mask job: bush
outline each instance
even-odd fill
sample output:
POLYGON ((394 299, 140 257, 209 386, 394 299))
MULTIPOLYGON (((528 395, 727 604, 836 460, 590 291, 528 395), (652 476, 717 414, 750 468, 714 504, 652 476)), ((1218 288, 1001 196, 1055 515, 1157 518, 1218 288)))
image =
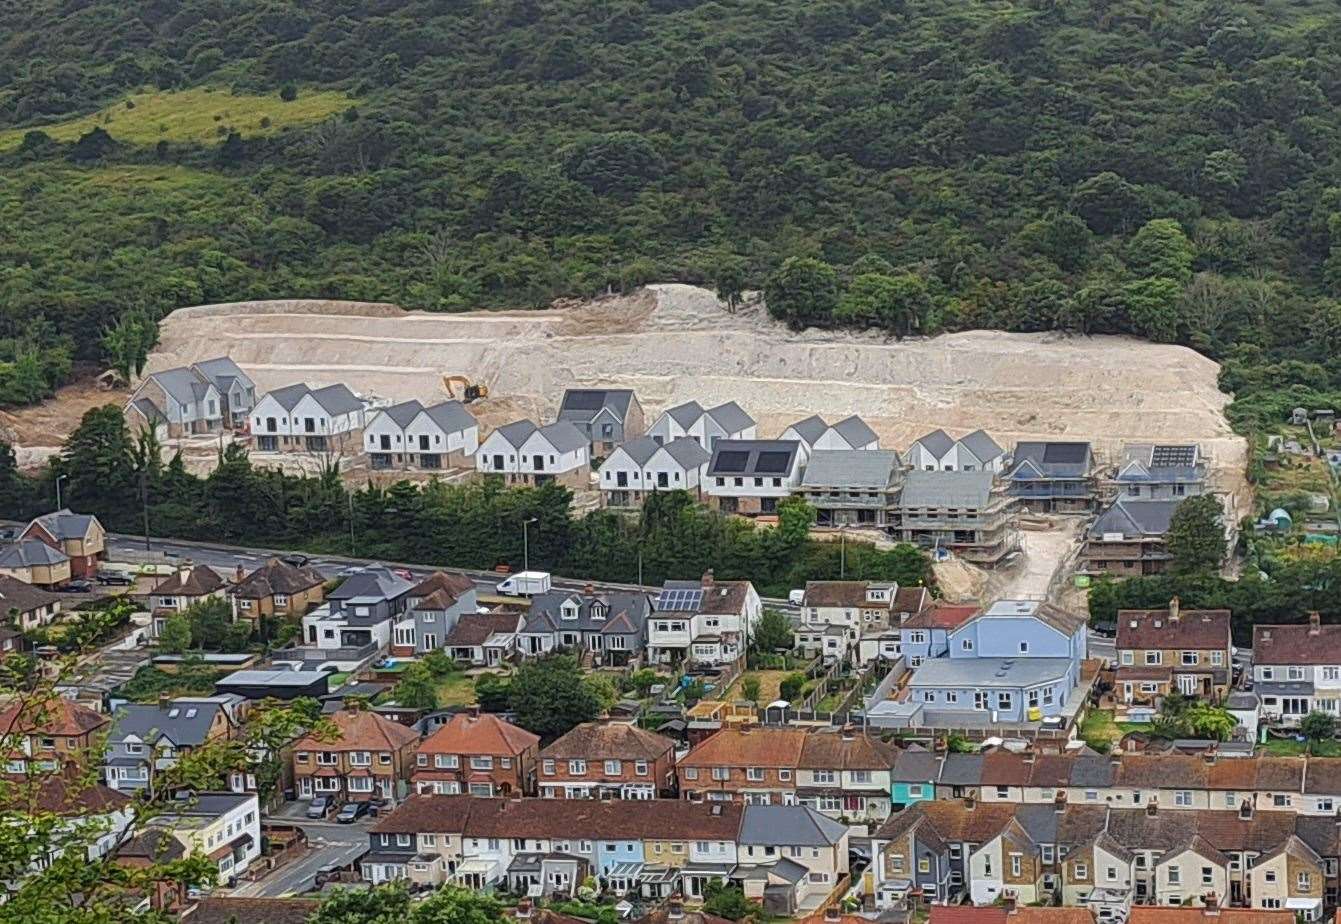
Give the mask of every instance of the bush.
POLYGON ((285 82, 280 89, 279 94, 281 101, 290 102, 296 100, 298 93, 296 85, 291 82, 285 82))
POLYGON ((780 698, 790 701, 794 701, 800 694, 806 683, 806 676, 798 672, 789 675, 780 682, 779 687, 780 698))

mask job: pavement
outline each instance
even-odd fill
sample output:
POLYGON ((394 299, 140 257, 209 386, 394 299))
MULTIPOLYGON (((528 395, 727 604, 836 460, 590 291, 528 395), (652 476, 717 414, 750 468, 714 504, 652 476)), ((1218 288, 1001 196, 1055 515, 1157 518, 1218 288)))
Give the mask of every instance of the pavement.
MULTIPOLYGON (((298 825, 307 833, 308 841, 306 852, 296 859, 282 865, 262 879, 244 883, 232 890, 222 890, 216 894, 235 897, 258 898, 273 898, 301 895, 315 888, 315 878, 318 871, 329 864, 347 865, 366 852, 369 846, 368 830, 377 819, 366 817, 346 826, 332 821, 314 822, 304 821, 298 825)), ((306 802, 294 803, 305 808, 306 802)))

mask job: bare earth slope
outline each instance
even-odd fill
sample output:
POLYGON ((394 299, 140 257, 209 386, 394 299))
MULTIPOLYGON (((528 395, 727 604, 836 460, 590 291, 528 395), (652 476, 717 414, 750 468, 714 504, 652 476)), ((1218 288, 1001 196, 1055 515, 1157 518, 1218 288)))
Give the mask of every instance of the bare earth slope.
POLYGON ((433 314, 404 312, 394 306, 338 302, 290 301, 202 306, 176 311, 163 323, 161 345, 150 361, 151 370, 229 352, 264 390, 301 380, 317 386, 342 380, 361 393, 397 399, 440 397, 442 372, 461 374, 490 385, 492 397, 474 408, 490 427, 517 416, 552 413, 565 386, 582 385, 636 388, 650 419, 667 406, 693 398, 708 404, 736 399, 760 422, 760 436, 774 436, 791 421, 815 412, 831 420, 858 413, 876 429, 885 445, 901 449, 927 430, 941 426, 955 436, 982 426, 1005 446, 1030 438, 1093 440, 1102 458, 1112 458, 1123 440, 1197 440, 1214 458, 1216 488, 1243 499, 1244 442, 1232 433, 1221 411, 1229 398, 1216 388, 1217 364, 1186 348, 1111 337, 1088 338, 978 331, 899 343, 878 335, 808 331, 796 334, 770 321, 758 304, 729 315, 709 291, 685 285, 659 285, 561 310, 433 314))

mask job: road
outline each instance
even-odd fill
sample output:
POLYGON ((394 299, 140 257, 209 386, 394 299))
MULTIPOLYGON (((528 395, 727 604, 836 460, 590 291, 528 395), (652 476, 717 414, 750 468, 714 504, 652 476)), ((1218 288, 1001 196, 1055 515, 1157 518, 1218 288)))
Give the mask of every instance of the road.
MULTIPOLYGON (((162 555, 171 560, 188 560, 213 567, 229 578, 238 567, 249 573, 270 558, 294 553, 276 550, 162 539, 151 539, 150 561, 162 555)), ((501 576, 493 572, 453 568, 435 568, 412 564, 384 562, 340 556, 314 556, 308 563, 326 577, 334 577, 347 568, 383 564, 408 571, 416 577, 424 577, 438 570, 470 576, 481 593, 494 593, 501 576)), ((146 553, 143 537, 123 534, 107 534, 107 555, 112 561, 145 561, 146 553)), ((582 590, 589 585, 600 591, 635 591, 638 585, 607 582, 596 582, 555 576, 552 581, 553 587, 566 590, 582 590)), ((765 598, 764 605, 791 613, 799 609, 787 600, 765 598)), ((657 593, 658 587, 643 587, 649 593, 657 593)))
POLYGON ((234 897, 269 898, 300 895, 314 888, 316 873, 329 864, 344 865, 350 863, 369 848, 368 830, 376 820, 366 817, 352 824, 343 825, 332 822, 304 822, 299 825, 308 835, 308 851, 299 858, 283 865, 261 880, 245 883, 228 892, 220 892, 234 897))

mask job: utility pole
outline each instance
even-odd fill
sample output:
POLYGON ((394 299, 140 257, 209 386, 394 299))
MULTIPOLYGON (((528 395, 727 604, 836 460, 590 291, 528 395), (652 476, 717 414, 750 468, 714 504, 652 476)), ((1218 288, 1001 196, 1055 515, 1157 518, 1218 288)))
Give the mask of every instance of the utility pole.
POLYGON ((147 472, 141 470, 140 479, 144 541, 146 551, 151 551, 150 527, 147 482, 147 472))
POLYGON ((350 558, 356 558, 354 510, 354 501, 352 492, 347 493, 349 516, 350 546, 350 558))
POLYGON ((528 530, 529 524, 537 522, 539 518, 531 517, 523 520, 522 524, 523 528, 523 554, 524 558, 523 571, 529 571, 529 537, 528 530))
POLYGON ((839 527, 840 537, 840 580, 845 579, 845 548, 846 524, 839 527))
POLYGON ((637 550, 637 582, 640 592, 643 590, 643 553, 640 545, 637 550))
POLYGON ((55 481, 56 503, 57 510, 63 509, 62 505, 61 482, 69 477, 68 474, 62 474, 57 476, 55 481))

